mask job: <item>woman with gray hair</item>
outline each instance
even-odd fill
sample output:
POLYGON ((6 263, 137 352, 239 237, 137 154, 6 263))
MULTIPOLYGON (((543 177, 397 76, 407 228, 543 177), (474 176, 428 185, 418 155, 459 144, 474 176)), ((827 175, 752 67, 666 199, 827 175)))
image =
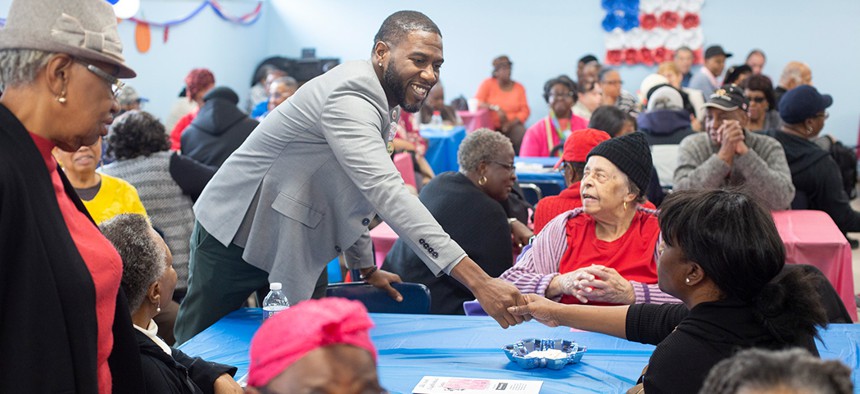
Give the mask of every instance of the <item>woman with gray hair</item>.
POLYGON ((11 4, 5 26, 0 32, 0 156, 0 317, 0 391, 103 393, 117 392, 128 393, 141 392, 140 366, 124 296, 120 291, 121 259, 100 232, 50 151, 55 147, 71 153, 102 138, 119 108, 116 97, 124 84, 117 79, 134 77, 136 73, 125 64, 112 6, 103 0, 15 0, 11 4))
POLYGON ((237 369, 231 366, 208 362, 199 358, 192 358, 179 350, 171 348, 157 335, 158 327, 153 319, 162 311, 161 306, 170 302, 177 282, 177 274, 173 267, 173 258, 167 244, 143 216, 135 214, 121 214, 103 223, 101 229, 106 238, 113 244, 121 257, 123 265, 122 278, 123 289, 127 296, 140 354, 146 388, 148 393, 161 393, 194 394, 206 392, 223 393, 242 393, 242 388, 231 378, 237 369))
MULTIPOLYGON (((500 133, 487 129, 479 129, 467 136, 461 144, 458 151, 459 172, 447 172, 438 175, 422 189, 419 198, 442 227, 490 276, 496 277, 512 266, 511 226, 525 226, 518 221, 509 219, 501 203, 507 200, 516 180, 513 148, 510 140, 500 133)), ((471 292, 450 276, 436 277, 405 243, 398 239, 387 256, 382 268, 398 274, 404 281, 423 283, 431 290, 431 314, 463 314, 462 302, 476 299, 471 292)))
POLYGON ((800 348, 781 350, 773 350, 753 348, 738 352, 732 357, 724 360, 713 366, 698 394, 782 393, 787 394, 850 394, 854 392, 851 378, 852 370, 838 360, 823 360, 813 355, 807 350, 800 348))

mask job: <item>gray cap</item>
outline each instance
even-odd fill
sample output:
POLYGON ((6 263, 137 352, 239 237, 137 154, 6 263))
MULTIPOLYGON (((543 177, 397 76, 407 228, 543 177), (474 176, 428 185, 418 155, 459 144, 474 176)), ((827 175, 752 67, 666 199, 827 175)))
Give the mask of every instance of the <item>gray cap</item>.
POLYGON ((122 53, 122 46, 117 29, 116 15, 111 5, 103 0, 14 0, 9 10, 5 27, 0 30, 0 49, 31 49, 68 54, 72 56, 108 63, 117 67, 115 75, 121 78, 132 78, 137 74, 126 65, 122 53))
POLYGON ((647 108, 648 111, 657 110, 676 110, 683 109, 683 99, 679 91, 670 85, 665 85, 658 88, 652 93, 648 99, 647 108))
POLYGON ((134 104, 138 102, 146 102, 150 101, 146 98, 141 98, 134 88, 128 85, 125 85, 117 98, 117 100, 121 106, 134 104))

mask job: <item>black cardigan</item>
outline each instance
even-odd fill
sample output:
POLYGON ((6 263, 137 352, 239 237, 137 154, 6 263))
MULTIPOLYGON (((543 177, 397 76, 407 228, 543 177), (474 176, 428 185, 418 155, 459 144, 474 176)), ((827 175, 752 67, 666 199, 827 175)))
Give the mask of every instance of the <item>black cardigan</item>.
POLYGON ((699 304, 689 311, 684 304, 635 304, 629 308, 626 321, 626 335, 628 340, 649 344, 657 345, 649 360, 648 367, 642 379, 646 393, 697 393, 712 367, 720 361, 733 355, 739 350, 754 347, 777 349, 794 346, 805 348, 814 354, 819 355, 812 336, 805 336, 797 343, 787 344, 777 339, 755 318, 753 308, 742 301, 724 300, 699 304))
POLYGON ((190 357, 180 350, 171 347, 172 354, 168 355, 155 343, 143 333, 135 329, 136 340, 140 349, 140 355, 148 393, 169 394, 214 394, 214 381, 224 373, 232 375, 236 374, 237 368, 222 364, 206 361, 198 357, 190 357))
MULTIPOLYGON (((485 272, 492 277, 497 277, 512 266, 511 232, 506 213, 501 204, 484 193, 462 174, 455 172, 447 172, 437 176, 423 188, 420 194, 420 200, 443 228, 485 272)), ((382 268, 398 274, 403 281, 423 283, 428 287, 431 293, 431 314, 464 314, 462 302, 476 299, 469 290, 455 279, 447 275, 436 277, 410 248, 399 239, 389 251, 382 268)))
MULTIPOLYGON (((91 276, 70 235, 56 199, 49 173, 35 144, 19 120, 4 106, 0 104, 0 391, 23 390, 29 392, 82 393, 97 393, 97 325, 95 309, 95 291, 91 276)), ((109 361, 113 378, 114 393, 142 393, 143 382, 137 346, 134 340, 127 304, 122 289, 118 293, 113 327, 114 345, 109 361)), ((59 171, 66 192, 80 212, 88 213, 63 173, 59 171)))

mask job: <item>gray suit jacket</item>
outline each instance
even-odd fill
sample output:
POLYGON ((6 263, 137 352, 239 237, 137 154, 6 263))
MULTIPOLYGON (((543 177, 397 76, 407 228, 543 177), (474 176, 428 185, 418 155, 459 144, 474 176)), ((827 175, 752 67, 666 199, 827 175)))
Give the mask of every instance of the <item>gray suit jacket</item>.
POLYGON ((209 183, 194 207, 197 219, 208 232, 225 246, 232 242, 244 248, 243 260, 268 272, 270 282, 281 282, 290 301, 308 299, 320 274, 328 262, 347 249, 350 263, 362 267, 372 266, 373 260, 367 226, 375 213, 379 214, 423 260, 434 274, 448 273, 465 255, 463 249, 450 238, 416 197, 408 192, 386 149, 388 133, 399 114, 399 108, 388 108, 386 96, 370 62, 357 61, 345 63, 306 83, 290 98, 273 110, 224 164, 209 183))

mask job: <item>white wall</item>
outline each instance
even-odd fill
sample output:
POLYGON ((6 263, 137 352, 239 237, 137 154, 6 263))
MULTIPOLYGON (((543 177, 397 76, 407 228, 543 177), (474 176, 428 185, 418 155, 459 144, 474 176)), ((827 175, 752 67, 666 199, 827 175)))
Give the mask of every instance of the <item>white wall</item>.
MULTIPOLYGON (((318 57, 339 57, 343 60, 362 59, 369 57, 373 36, 384 18, 398 9, 414 9, 424 12, 436 21, 443 33, 446 62, 441 72, 447 98, 473 95, 480 81, 489 76, 491 59, 500 54, 508 54, 514 63, 513 77, 526 86, 532 111, 531 123, 548 112, 541 97, 543 82, 561 73, 574 74, 576 60, 586 52, 602 56, 604 34, 600 26, 604 14, 600 0, 437 0, 432 2, 413 0, 269 0, 264 3, 262 20, 250 27, 235 26, 222 21, 209 9, 187 23, 171 29, 167 44, 162 42, 162 28, 152 28, 152 49, 141 55, 134 47, 134 23, 120 23, 121 38, 125 44, 124 54, 140 76, 129 82, 151 101, 146 109, 163 118, 183 83, 182 79, 193 67, 208 67, 214 71, 218 84, 230 86, 245 98, 254 66, 265 57, 276 55, 298 57, 302 47, 316 47, 318 57)), ((825 130, 852 145, 856 143, 860 110, 860 74, 855 69, 860 60, 860 0, 707 0, 701 14, 707 44, 718 43, 737 55, 727 63, 741 63, 749 50, 758 46, 769 54, 765 73, 777 79, 784 64, 791 60, 805 61, 811 66, 815 85, 823 92, 833 94, 835 102, 825 130)), ((201 3, 197 0, 142 0, 142 12, 147 19, 162 21, 184 16, 201 3)), ((636 66, 620 68, 626 91, 635 92, 641 79, 655 68, 636 66)), ((250 12, 257 3, 253 0, 221 0, 222 4, 231 16, 250 12)), ((0 16, 6 16, 11 0, 0 0, 0 16)))

